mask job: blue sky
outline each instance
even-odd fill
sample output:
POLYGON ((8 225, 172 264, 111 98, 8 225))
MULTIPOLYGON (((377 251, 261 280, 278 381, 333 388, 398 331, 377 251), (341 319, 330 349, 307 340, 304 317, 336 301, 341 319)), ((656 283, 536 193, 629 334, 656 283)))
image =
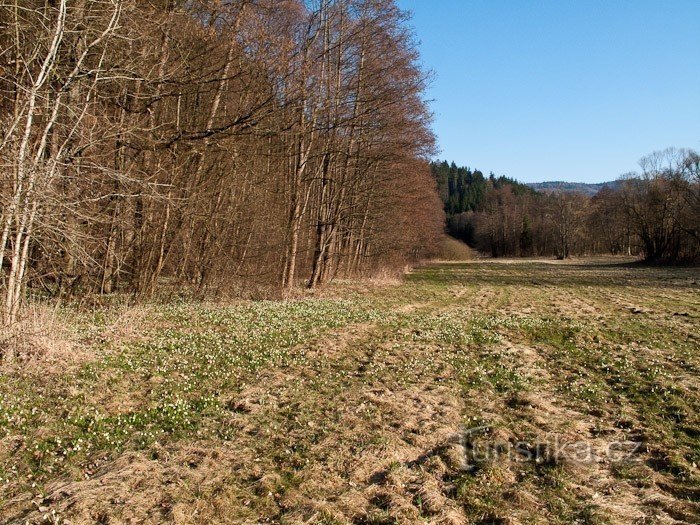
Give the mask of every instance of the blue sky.
POLYGON ((436 73, 429 92, 442 157, 463 165, 513 177, 525 182, 552 180, 598 182, 616 179, 620 174, 636 169, 640 156, 671 146, 700 149, 700 0, 397 0, 400 7, 414 12, 412 24, 418 38, 424 66, 436 73))

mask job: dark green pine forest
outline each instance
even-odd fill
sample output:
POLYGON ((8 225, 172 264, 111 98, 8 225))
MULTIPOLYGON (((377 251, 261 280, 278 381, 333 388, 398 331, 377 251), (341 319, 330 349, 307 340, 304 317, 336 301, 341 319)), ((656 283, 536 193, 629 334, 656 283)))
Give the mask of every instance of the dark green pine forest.
POLYGON ((639 162, 644 172, 630 174, 612 183, 604 184, 594 192, 569 191, 562 187, 535 189, 506 176, 486 175, 481 171, 442 161, 431 163, 431 171, 444 206, 447 233, 483 253, 494 257, 513 256, 555 256, 561 259, 576 255, 611 254, 637 255, 651 262, 663 263, 690 262, 700 260, 700 234, 698 230, 700 207, 700 157, 695 151, 670 149, 650 154, 639 162))
POLYGON ((437 184, 438 192, 443 202, 447 220, 447 230, 450 235, 467 243, 472 246, 476 245, 474 222, 470 217, 476 212, 482 212, 488 195, 493 190, 507 189, 514 195, 532 195, 537 194, 534 190, 512 178, 503 175, 497 176, 491 171, 487 177, 481 170, 465 167, 459 167, 453 162, 449 163, 444 161, 431 162, 431 170, 437 184))

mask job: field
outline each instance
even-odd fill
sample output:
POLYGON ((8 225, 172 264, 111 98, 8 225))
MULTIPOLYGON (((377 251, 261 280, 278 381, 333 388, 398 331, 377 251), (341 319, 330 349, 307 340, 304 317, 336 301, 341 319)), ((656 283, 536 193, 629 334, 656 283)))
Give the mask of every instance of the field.
POLYGON ((54 313, 55 331, 31 357, 1 365, 0 390, 0 521, 14 523, 227 523, 390 524, 394 523, 495 524, 647 524, 700 523, 700 271, 686 268, 659 269, 602 259, 557 263, 550 261, 475 261, 437 263, 412 271, 403 282, 340 282, 331 289, 295 300, 205 304, 185 300, 165 305, 102 308, 66 307, 54 313))

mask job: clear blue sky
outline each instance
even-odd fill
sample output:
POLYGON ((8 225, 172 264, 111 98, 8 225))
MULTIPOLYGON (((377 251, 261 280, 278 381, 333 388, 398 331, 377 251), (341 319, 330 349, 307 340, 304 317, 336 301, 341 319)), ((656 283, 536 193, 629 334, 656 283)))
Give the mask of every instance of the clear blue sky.
POLYGON ((474 168, 514 177, 525 182, 552 180, 598 182, 616 179, 622 173, 636 169, 640 156, 670 146, 700 149, 700 0, 397 0, 400 7, 414 12, 412 23, 419 41, 424 65, 436 74, 428 95, 435 115, 434 127, 441 151, 440 157, 474 168))

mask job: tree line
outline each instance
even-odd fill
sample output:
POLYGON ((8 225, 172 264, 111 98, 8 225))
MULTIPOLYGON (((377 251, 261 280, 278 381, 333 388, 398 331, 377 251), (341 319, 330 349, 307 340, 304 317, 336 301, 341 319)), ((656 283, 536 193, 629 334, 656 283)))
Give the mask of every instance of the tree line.
POLYGON ((510 256, 553 256, 564 258, 575 255, 614 254, 636 255, 655 263, 684 263, 700 261, 700 155, 690 150, 669 148, 644 157, 640 162, 641 171, 623 175, 615 184, 606 186, 593 197, 574 192, 538 192, 508 177, 484 176, 481 171, 458 167, 453 163, 435 162, 430 165, 446 212, 449 233, 476 248, 495 257, 510 256))
POLYGON ((405 14, 390 0, 0 0, 0 269, 3 323, 14 322, 24 298, 31 293, 55 295, 125 292, 150 296, 162 285, 190 287, 202 293, 260 282, 290 287, 301 281, 312 287, 340 276, 366 274, 385 267, 398 267, 431 253, 442 231, 444 217, 427 160, 435 147, 423 93, 426 81, 405 14))

